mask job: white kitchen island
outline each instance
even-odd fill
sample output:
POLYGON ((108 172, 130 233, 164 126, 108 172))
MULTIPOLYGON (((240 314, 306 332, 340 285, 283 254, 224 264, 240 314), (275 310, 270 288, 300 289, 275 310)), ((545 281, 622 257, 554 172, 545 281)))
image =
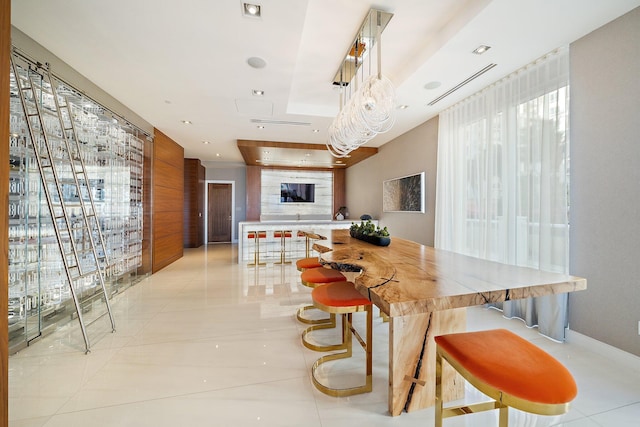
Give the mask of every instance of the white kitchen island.
MULTIPOLYGON (((304 231, 316 233, 322 235, 329 235, 328 231, 338 229, 348 229, 354 221, 359 223, 360 219, 338 221, 332 220, 308 220, 283 220, 249 221, 239 222, 238 235, 238 264, 244 264, 254 262, 254 253, 256 246, 256 239, 247 237, 253 232, 258 232, 261 237, 258 243, 260 262, 271 263, 280 261, 282 252, 282 238, 277 236, 277 232, 285 232, 285 244, 284 257, 286 261, 294 261, 305 256, 305 247, 306 237, 299 232, 304 231)), ((377 226, 377 220, 371 221, 377 226)))

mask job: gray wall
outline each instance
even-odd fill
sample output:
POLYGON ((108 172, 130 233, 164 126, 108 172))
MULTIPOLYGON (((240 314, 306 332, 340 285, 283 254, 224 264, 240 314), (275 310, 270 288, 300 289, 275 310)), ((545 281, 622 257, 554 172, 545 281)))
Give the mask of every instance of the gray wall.
POLYGON ((238 228, 238 222, 246 221, 246 167, 243 165, 235 165, 227 166, 222 163, 210 162, 201 162, 205 168, 205 179, 208 181, 212 180, 229 181, 234 181, 235 216, 233 236, 237 236, 238 228))
POLYGON ((435 216, 435 194, 437 151, 438 121, 437 117, 422 124, 381 147, 377 154, 347 169, 346 174, 346 202, 350 215, 349 219, 356 222, 362 214, 367 213, 380 220, 380 225, 388 227, 391 235, 412 240, 433 247, 435 216), (426 172, 426 213, 416 213, 382 212, 382 184, 384 180, 422 172, 426 172))
POLYGON ((570 295, 570 329, 640 356, 640 339, 638 328, 640 311, 640 7, 573 43, 571 49, 571 203, 570 265, 571 273, 588 278, 588 290, 570 295))

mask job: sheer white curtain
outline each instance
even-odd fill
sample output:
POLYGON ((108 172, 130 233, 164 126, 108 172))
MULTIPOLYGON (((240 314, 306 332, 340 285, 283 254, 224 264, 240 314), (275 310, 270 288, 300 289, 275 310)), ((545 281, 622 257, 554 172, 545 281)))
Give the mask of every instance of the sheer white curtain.
MULTIPOLYGON (((490 260, 564 273, 568 273, 569 105, 569 61, 567 49, 563 49, 548 55, 461 102, 440 114, 439 127, 435 241, 436 247, 490 260)), ((539 332, 557 340, 563 340, 566 321, 567 295, 563 294, 504 303, 504 316, 523 318, 529 326, 539 326, 539 332)))

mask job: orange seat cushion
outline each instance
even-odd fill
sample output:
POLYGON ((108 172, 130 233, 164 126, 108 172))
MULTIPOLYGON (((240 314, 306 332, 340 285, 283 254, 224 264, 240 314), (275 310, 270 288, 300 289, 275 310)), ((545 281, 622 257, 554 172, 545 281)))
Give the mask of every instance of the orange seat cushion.
POLYGON ((305 258, 297 260, 296 262, 296 266, 299 271, 302 271, 308 269, 322 267, 322 264, 319 262, 318 257, 308 257, 310 258, 305 258))
MULTIPOLYGON (((256 233, 254 232, 250 232, 247 234, 247 238, 250 239, 255 239, 256 237, 256 233)), ((266 232, 258 232, 258 238, 266 238, 266 232)))
POLYGON ((289 238, 293 236, 292 235, 290 231, 285 231, 284 233, 279 231, 275 231, 274 234, 274 238, 282 238, 283 233, 285 238, 289 238))
POLYGON ((443 335, 435 337, 435 343, 473 376, 492 387, 515 397, 532 402, 544 404, 563 404, 572 401, 577 394, 577 386, 571 374, 560 362, 544 351, 528 341, 504 329, 443 335))
POLYGON ((317 284, 334 282, 341 281, 345 281, 346 277, 339 271, 322 267, 317 267, 315 268, 308 269, 301 273, 301 279, 303 283, 308 283, 317 284))
POLYGON ((352 282, 344 281, 339 282, 335 282, 315 288, 312 292, 312 299, 316 302, 323 306, 330 307, 349 307, 356 306, 371 305, 371 301, 366 298, 357 290, 352 282))

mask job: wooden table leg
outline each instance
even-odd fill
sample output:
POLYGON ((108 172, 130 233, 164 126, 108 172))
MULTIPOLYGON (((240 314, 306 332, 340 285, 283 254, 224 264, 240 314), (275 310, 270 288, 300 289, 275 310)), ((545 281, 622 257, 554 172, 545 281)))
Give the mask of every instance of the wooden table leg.
MULTIPOLYGON (((435 405, 435 343, 433 338, 438 335, 457 332, 462 332, 466 330, 466 308, 460 308, 414 315, 398 317, 391 317, 389 337, 389 411, 392 416, 400 415, 403 410, 409 412, 435 405)), ((444 401, 461 398, 464 393, 464 383, 462 378, 450 367, 446 365, 445 376, 458 375, 455 381, 446 381, 451 386, 443 390, 444 401)))

